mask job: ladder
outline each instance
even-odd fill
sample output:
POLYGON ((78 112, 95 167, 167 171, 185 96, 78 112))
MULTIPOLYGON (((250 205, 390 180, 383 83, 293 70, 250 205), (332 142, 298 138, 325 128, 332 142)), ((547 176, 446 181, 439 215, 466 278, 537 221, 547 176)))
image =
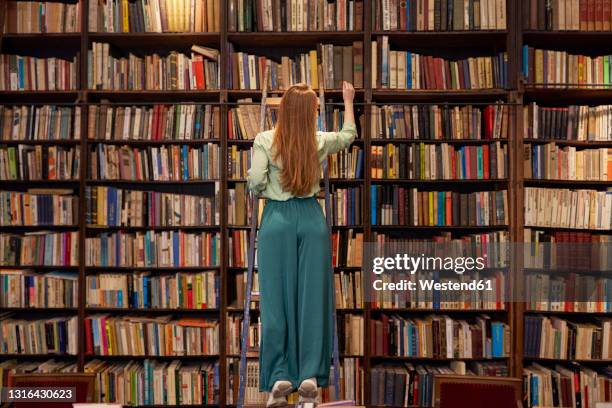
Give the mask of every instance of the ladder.
MULTIPOLYGON (((246 380, 246 361, 248 334, 250 323, 250 307, 252 300, 253 273, 255 258, 255 241, 257 230, 259 199, 256 194, 250 193, 252 202, 251 209, 250 233, 249 240, 247 277, 241 336, 241 353, 239 367, 239 387, 237 407, 244 408, 246 380)), ((332 294, 333 314, 332 318, 334 330, 333 345, 334 386, 336 398, 340 398, 339 360, 338 341, 336 315, 335 291, 332 287, 332 294)), ((268 67, 266 65, 264 75, 260 113, 260 131, 265 130, 266 110, 268 106, 278 106, 281 98, 267 98, 268 67)), ((331 237, 331 202, 329 185, 328 161, 326 157, 323 163, 325 198, 325 211, 328 230, 331 237)), ((322 84, 319 89, 320 126, 321 130, 326 130, 325 101, 324 87, 322 84)), ((321 66, 319 68, 319 77, 323 79, 321 66)), ((330 273, 334 273, 330 262, 330 273)))

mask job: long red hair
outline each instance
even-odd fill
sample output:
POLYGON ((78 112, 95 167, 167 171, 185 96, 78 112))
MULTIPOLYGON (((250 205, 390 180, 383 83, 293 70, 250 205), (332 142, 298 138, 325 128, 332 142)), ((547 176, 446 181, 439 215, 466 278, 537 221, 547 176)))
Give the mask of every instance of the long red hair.
POLYGON ((284 191, 290 192, 293 196, 303 196, 309 193, 315 184, 320 181, 320 164, 317 151, 316 130, 318 99, 315 92, 307 84, 297 84, 287 89, 281 100, 273 143, 274 159, 280 162, 281 166, 280 181, 284 191))

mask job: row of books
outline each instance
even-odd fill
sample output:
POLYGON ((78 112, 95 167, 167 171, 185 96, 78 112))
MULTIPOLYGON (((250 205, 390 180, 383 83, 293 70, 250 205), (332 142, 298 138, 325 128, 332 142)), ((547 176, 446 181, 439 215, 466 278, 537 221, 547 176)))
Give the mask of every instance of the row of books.
POLYGON ((525 316, 524 353, 526 357, 571 360, 606 360, 612 358, 612 344, 610 340, 612 320, 605 318, 596 318, 591 321, 581 322, 568 321, 554 316, 536 316, 525 316))
POLYGON ((612 181, 612 149, 604 148, 578 150, 573 146, 560 147, 553 142, 543 145, 534 145, 526 144, 524 148, 524 177, 538 179, 561 180, 608 181, 612 181))
POLYGON ((326 44, 319 44, 315 50, 293 56, 280 56, 280 63, 265 56, 254 55, 243 52, 234 52, 233 46, 230 44, 229 70, 231 74, 228 87, 234 89, 258 90, 263 88, 265 68, 268 67, 268 89, 275 90, 284 90, 297 83, 307 83, 317 90, 321 84, 327 89, 341 89, 343 81, 351 82, 357 88, 363 88, 363 79, 364 67, 363 57, 364 53, 363 42, 357 41, 351 45, 345 46, 326 44))
POLYGON ((526 250, 529 251, 523 259, 524 267, 538 269, 549 269, 591 271, 601 271, 612 270, 612 260, 610 256, 612 236, 605 231, 601 233, 570 231, 546 231, 525 227, 523 241, 526 245, 526 250))
POLYGON ((394 251, 390 253, 408 253, 447 257, 455 252, 459 255, 486 258, 482 261, 485 268, 507 268, 509 264, 509 258, 506 250, 509 246, 510 240, 508 231, 502 230, 476 234, 462 235, 455 235, 448 232, 443 232, 436 234, 429 238, 417 238, 401 233, 385 233, 373 232, 372 243, 376 244, 373 249, 382 253, 386 251, 394 251))
POLYGON ((69 189, 64 190, 56 189, 28 189, 27 192, 11 191, 0 191, 0 226, 4 226, 65 225, 69 226, 78 224, 78 197, 73 195, 73 190, 69 189))
POLYGON ((541 106, 533 102, 524 106, 524 137, 531 139, 581 141, 601 141, 612 140, 612 105, 589 106, 585 105, 571 105, 567 107, 551 107, 541 106))
POLYGON ((363 150, 358 146, 353 146, 349 149, 343 150, 328 156, 328 173, 330 178, 355 179, 361 179, 363 176, 364 159, 363 150))
POLYGON ((75 180, 79 178, 80 164, 80 149, 74 147, 70 147, 39 145, 25 145, 21 144, 16 146, 4 146, 0 145, 0 180, 75 180))
POLYGON ((100 187, 86 187, 86 193, 87 206, 86 221, 88 225, 103 226, 163 227, 172 226, 205 226, 218 225, 220 220, 220 204, 215 196, 191 195, 146 191, 130 190, 99 186, 100 187))
POLYGON ((0 313, 0 354, 63 354, 76 355, 78 347, 78 330, 77 317, 53 317, 45 319, 24 319, 17 317, 13 312, 0 313))
POLYGON ((533 311, 574 312, 601 313, 612 313, 612 278, 572 273, 567 274, 529 273, 524 278, 525 296, 528 310, 533 311))
POLYGON ((221 17, 221 0, 197 0, 191 3, 186 0, 171 1, 167 0, 153 0, 146 2, 133 2, 126 0, 111 0, 104 2, 91 2, 88 9, 88 27, 90 32, 110 32, 114 33, 129 32, 155 32, 159 33, 188 32, 219 32, 221 17))
POLYGON ((431 315, 424 318, 408 318, 396 315, 389 316, 382 314, 379 319, 372 320, 372 352, 378 356, 400 356, 420 358, 445 359, 467 358, 482 359, 500 358, 509 356, 511 343, 509 326, 505 323, 492 320, 488 315, 479 315, 472 321, 453 319, 445 315, 431 315))
POLYGON ((80 2, 29 1, 11 1, 6 3, 4 33, 70 33, 79 32, 81 28, 81 11, 80 2))
POLYGON ((2 105, 0 108, 0 140, 39 140, 43 141, 52 140, 76 140, 80 139, 81 107, 74 107, 51 105, 24 105, 18 106, 2 105))
POLYGON ((595 0, 558 0, 552 3, 548 4, 543 0, 529 0, 523 4, 523 28, 530 30, 563 31, 609 31, 611 28, 611 17, 612 4, 607 0, 593 1, 595 0))
POLYGON ((407 144, 403 143, 398 145, 391 144, 371 146, 371 175, 373 179, 402 179, 425 180, 470 180, 503 179, 507 177, 507 162, 508 154, 507 144, 495 143, 476 146, 468 146, 456 147, 447 143, 435 144, 407 144))
POLYGON ((155 53, 139 56, 130 52, 127 57, 116 57, 112 54, 108 43, 93 42, 92 47, 88 52, 88 62, 87 81, 89 89, 105 90, 200 90, 219 89, 220 79, 220 73, 218 65, 218 51, 198 46, 194 46, 195 51, 189 55, 176 51, 172 51, 164 55, 155 53))
MULTIPOLYGON (((366 374, 363 361, 359 358, 344 358, 340 360, 338 376, 340 380, 340 395, 335 395, 334 387, 323 388, 319 387, 318 392, 319 398, 321 402, 332 402, 342 400, 356 401, 356 403, 363 403, 364 399, 365 379, 366 374)), ((256 359, 248 359, 246 368, 245 389, 244 401, 246 405, 264 405, 268 397, 268 393, 259 390, 259 361, 256 359)), ((238 397, 240 364, 240 360, 236 358, 229 358, 227 362, 226 391, 226 400, 228 404, 236 404, 238 397)), ((294 392, 287 397, 289 403, 293 405, 298 404, 298 397, 297 392, 294 392)), ((333 366, 330 369, 329 384, 333 384, 335 374, 333 366)))
POLYGON ((102 273, 98 275, 87 275, 86 280, 86 295, 87 307, 134 309, 214 309, 219 307, 220 283, 218 274, 214 271, 203 271, 194 273, 154 274, 150 272, 137 272, 125 274, 102 273))
POLYGON ((388 36, 382 36, 372 43, 372 83, 376 88, 403 89, 457 90, 474 89, 506 88, 508 84, 508 58, 507 53, 502 52, 492 56, 480 56, 454 60, 407 51, 399 51, 390 49, 388 36))
MULTIPOLYGON (((238 315, 228 315, 227 320, 226 353, 235 355, 240 354, 242 326, 243 322, 242 316, 238 315)), ((255 320, 251 318, 247 336, 247 351, 251 356, 255 354, 259 353, 260 346, 262 325, 260 316, 257 316, 255 320)))
POLYGON ((88 139, 119 140, 141 140, 145 141, 196 140, 216 139, 220 138, 220 107, 207 104, 180 104, 168 105, 158 104, 151 106, 110 106, 106 104, 89 106, 88 139))
POLYGON ((435 402, 434 389, 434 376, 438 374, 454 374, 486 376, 507 376, 509 372, 506 362, 492 362, 488 361, 476 362, 452 361, 449 365, 417 364, 408 363, 398 364, 392 364, 388 363, 375 365, 371 370, 371 391, 370 395, 371 403, 378 406, 411 407, 433 407, 435 402))
POLYGON ((363 13, 364 4, 363 0, 343 0, 332 2, 321 0, 228 0, 228 32, 257 32, 274 31, 278 32, 305 31, 363 31, 363 13))
POLYGON ((595 408, 606 402, 612 401, 612 368, 608 366, 600 369, 588 368, 575 363, 568 367, 559 364, 549 367, 534 363, 523 369, 523 378, 525 394, 525 406, 531 408, 549 406, 547 407, 595 408))
POLYGON ((25 56, 10 54, 0 54, 0 91, 49 91, 72 90, 77 88, 77 57, 70 59, 65 59, 52 57, 48 58, 40 58, 32 56, 25 56))
POLYGON ((511 109, 509 105, 499 104, 480 107, 473 105, 456 106, 436 105, 387 105, 371 107, 371 139, 402 139, 435 140, 455 139, 460 140, 472 140, 507 139, 511 109))
MULTIPOLYGON (((412 287, 417 288, 413 291, 405 290, 395 292, 390 290, 376 290, 371 294, 372 308, 393 309, 402 308, 444 310, 505 310, 505 304, 507 300, 506 289, 510 280, 507 276, 508 272, 497 272, 489 274, 470 271, 460 275, 453 273, 449 276, 442 277, 436 272, 425 272, 419 271, 418 274, 407 274, 401 278, 411 282, 412 287), (435 290, 427 290, 420 287, 420 283, 425 281, 450 283, 451 285, 482 281, 484 285, 491 288, 486 290, 459 290, 455 291, 435 290)), ((374 279, 380 282, 374 286, 384 289, 384 285, 399 281, 399 277, 387 274, 383 274, 374 279)))
POLYGON ((497 191, 479 191, 468 193, 462 193, 451 191, 425 191, 393 185, 372 185, 371 190, 371 219, 372 225, 440 226, 496 226, 507 225, 509 216, 507 190, 497 191))
POLYGON ((78 299, 78 290, 77 273, 66 271, 55 271, 42 274, 36 273, 30 270, 4 270, 0 269, 0 306, 10 308, 73 308, 77 307, 78 299))
POLYGON ((36 266, 40 265, 49 266, 74 266, 78 265, 78 245, 79 235, 78 231, 70 232, 58 232, 58 233, 43 231, 21 234, 0 234, 0 265, 11 266, 19 265, 24 266, 36 266))
POLYGON ((120 146, 105 144, 96 144, 90 152, 89 177, 96 180, 122 180, 145 181, 180 181, 220 179, 220 146, 216 143, 208 143, 198 147, 186 145, 156 146, 147 146, 143 148, 127 146, 120 146))
POLYGON ((246 179, 248 175, 248 171, 251 167, 252 151, 253 151, 252 147, 241 147, 237 145, 228 146, 228 153, 227 164, 228 178, 231 180, 235 180, 246 179))
POLYGON ((122 361, 105 361, 97 359, 93 359, 85 363, 85 372, 95 373, 95 400, 104 403, 115 403, 128 406, 161 405, 189 405, 218 404, 220 381, 219 361, 203 362, 185 362, 177 360, 167 361, 156 361, 151 359, 122 361))
POLYGON ((47 360, 41 360, 35 361, 24 359, 13 359, 4 359, 4 361, 0 362, 0 386, 6 386, 8 383, 8 377, 14 374, 47 373, 73 373, 77 372, 77 363, 68 359, 57 359, 51 358, 47 360))
POLYGON ((358 230, 349 229, 347 230, 338 230, 333 232, 331 237, 332 253, 332 265, 336 267, 361 267, 363 258, 363 245, 364 237, 363 232, 359 232, 358 230))
POLYGON ((157 232, 151 231, 131 233, 120 232, 114 233, 102 233, 97 236, 86 238, 85 262, 87 266, 105 267, 109 266, 124 267, 213 267, 219 265, 220 259, 220 236, 216 233, 203 232, 195 233, 189 233, 180 231, 165 231, 157 232))
POLYGON ((559 227, 566 228, 607 230, 612 229, 612 192, 582 189, 573 190, 567 189, 525 187, 525 225, 533 227, 559 227))
POLYGON ((374 0, 374 31, 424 31, 505 30, 507 26, 506 0, 477 0, 473 1, 461 0, 374 0))
POLYGON ((215 320, 185 317, 174 320, 171 315, 151 317, 144 316, 114 316, 106 314, 86 316, 85 321, 85 339, 86 347, 85 351, 87 355, 161 356, 197 356, 218 354, 219 323, 215 320))
POLYGON ((527 83, 536 86, 555 86, 586 87, 592 89, 609 87, 611 83, 610 66, 611 55, 601 55, 597 56, 574 54, 564 51, 539 49, 526 45, 523 48, 523 61, 522 70, 527 83))

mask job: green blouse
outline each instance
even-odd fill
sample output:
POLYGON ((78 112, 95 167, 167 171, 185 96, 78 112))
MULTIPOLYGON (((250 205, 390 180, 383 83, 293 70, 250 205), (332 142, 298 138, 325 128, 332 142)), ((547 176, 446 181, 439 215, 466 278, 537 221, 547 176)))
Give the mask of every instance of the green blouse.
MULTIPOLYGON (((293 197, 291 193, 284 191, 281 186, 280 179, 280 164, 275 162, 271 151, 274 134, 274 130, 270 130, 258 133, 254 140, 251 166, 248 172, 248 176, 247 180, 249 189, 255 192, 260 193, 262 197, 280 201, 285 201, 293 197)), ((341 131, 337 132, 317 132, 316 136, 317 140, 319 161, 322 163, 327 155, 335 153, 348 147, 353 141, 357 135, 356 125, 353 123, 345 123, 341 131)), ((321 190, 318 182, 306 197, 315 195, 321 190)))

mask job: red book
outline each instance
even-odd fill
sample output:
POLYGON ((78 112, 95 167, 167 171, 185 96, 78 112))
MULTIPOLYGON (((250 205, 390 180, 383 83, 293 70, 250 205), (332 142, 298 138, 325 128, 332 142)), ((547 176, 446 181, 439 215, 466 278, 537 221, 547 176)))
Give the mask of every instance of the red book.
POLYGON ((452 191, 447 191, 445 197, 446 195, 446 200, 445 216, 446 214, 445 221, 445 225, 449 226, 453 225, 452 214, 452 191))
POLYGON ((588 5, 587 0, 579 0, 579 28, 582 32, 587 30, 588 22, 588 5))
POLYGON ((90 318, 86 318, 84 322, 85 326, 86 340, 86 352, 85 350, 86 355, 92 355, 94 354, 92 333, 91 320, 90 318))
MULTIPOLYGON (((603 5, 603 0, 595 0, 595 8, 594 27, 596 31, 601 31, 603 27, 604 14, 603 13, 604 6, 603 5)), ((610 18, 609 13, 607 16, 608 20, 610 18)))
POLYGON ((485 139, 491 139, 493 134, 494 112, 493 107, 491 106, 486 106, 484 109, 484 131, 485 139))
POLYGON ((406 10, 407 6, 407 2, 402 0, 400 2, 399 8, 400 20, 400 30, 407 30, 406 10))
POLYGON ((195 74, 196 82, 196 89, 205 89, 204 68, 204 60, 202 56, 193 55, 192 63, 193 67, 192 68, 195 74))

